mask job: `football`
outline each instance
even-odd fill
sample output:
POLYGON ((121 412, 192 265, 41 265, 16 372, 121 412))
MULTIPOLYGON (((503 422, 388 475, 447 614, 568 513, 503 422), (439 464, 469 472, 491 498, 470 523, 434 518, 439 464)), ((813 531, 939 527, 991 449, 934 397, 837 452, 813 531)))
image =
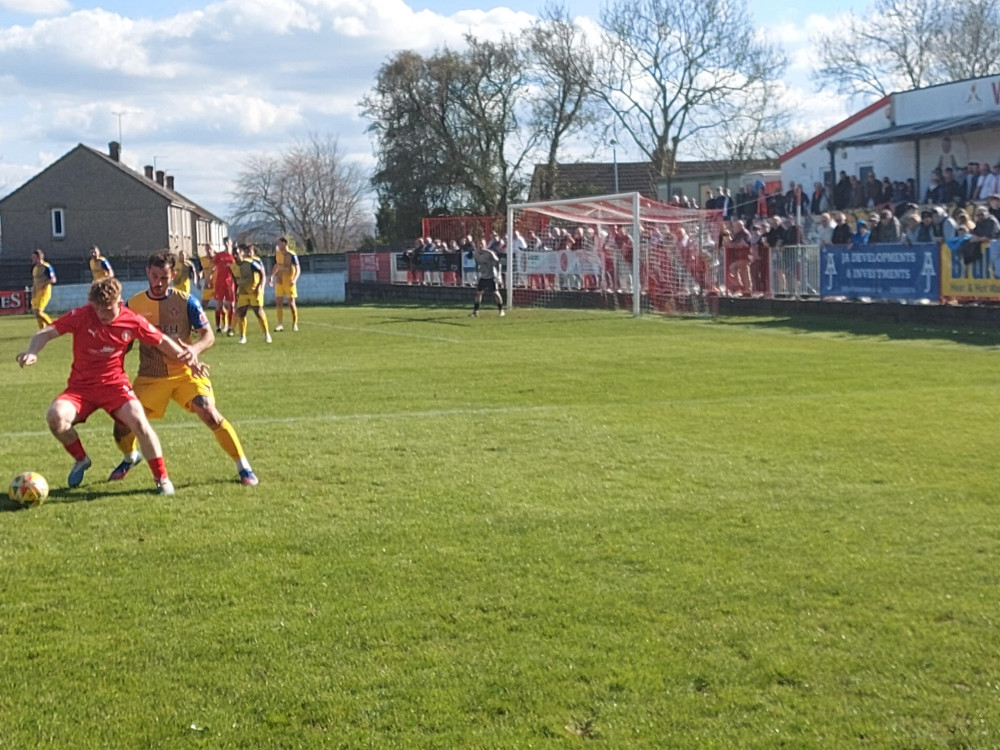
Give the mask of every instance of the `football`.
POLYGON ((23 506, 33 506, 42 504, 48 496, 49 490, 48 484, 43 476, 35 472, 25 472, 14 478, 11 482, 8 493, 10 499, 23 506))

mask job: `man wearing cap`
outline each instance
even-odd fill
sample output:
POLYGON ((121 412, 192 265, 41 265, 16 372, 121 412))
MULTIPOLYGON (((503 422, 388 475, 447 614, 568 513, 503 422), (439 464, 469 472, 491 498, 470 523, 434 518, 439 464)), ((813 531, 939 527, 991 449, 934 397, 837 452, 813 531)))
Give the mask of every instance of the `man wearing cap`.
POLYGON ((886 243, 899 243, 902 239, 902 232, 900 223, 888 209, 883 209, 879 215, 877 228, 873 229, 870 242, 874 244, 886 243))
POLYGON ((981 206, 976 209, 975 216, 975 225, 972 231, 971 240, 979 242, 988 242, 1000 236, 1000 221, 990 213, 986 206, 981 206))
POLYGON ((950 246, 953 240, 959 236, 958 222, 941 206, 935 206, 936 217, 935 221, 937 222, 943 241, 950 246))
POLYGON ((929 243, 937 241, 941 239, 939 226, 935 222, 936 214, 934 210, 926 209, 921 212, 921 219, 914 232, 910 235, 911 242, 918 243, 929 243))
POLYGON ((963 239, 957 249, 963 264, 962 276, 966 277, 973 272, 973 266, 982 259, 984 250, 989 243, 1000 234, 1000 222, 990 214, 986 206, 979 206, 975 212, 975 225, 967 237, 963 239))
POLYGON ((874 212, 869 215, 868 224, 869 237, 868 242, 870 244, 874 244, 878 242, 878 236, 880 220, 879 214, 874 212))
POLYGON ((858 219, 856 222, 856 230, 851 237, 851 245, 863 245, 868 244, 870 237, 870 232, 866 221, 862 219, 858 219))

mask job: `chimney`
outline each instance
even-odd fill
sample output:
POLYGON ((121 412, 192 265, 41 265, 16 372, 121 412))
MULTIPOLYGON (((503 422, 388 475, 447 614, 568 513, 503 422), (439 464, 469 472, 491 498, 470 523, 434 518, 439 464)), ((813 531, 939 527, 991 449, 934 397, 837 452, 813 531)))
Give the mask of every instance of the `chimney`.
POLYGON ((146 179, 152 181, 154 178, 154 167, 151 165, 144 166, 144 171, 146 179))
POLYGON ((165 172, 162 170, 156 170, 155 175, 155 180, 160 186, 164 185, 165 172))
POLYGON ((166 188, 171 191, 174 191, 174 175, 167 175, 165 178, 166 184, 166 188))
POLYGON ((116 162, 120 161, 121 150, 120 143, 116 141, 111 141, 109 144, 109 152, 110 158, 116 162))

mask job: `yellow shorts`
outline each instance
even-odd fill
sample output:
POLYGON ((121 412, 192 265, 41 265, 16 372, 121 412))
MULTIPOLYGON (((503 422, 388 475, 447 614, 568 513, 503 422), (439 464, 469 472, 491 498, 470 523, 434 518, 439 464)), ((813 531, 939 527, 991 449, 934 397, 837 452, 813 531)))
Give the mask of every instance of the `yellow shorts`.
POLYGON ((278 298, 297 299, 297 287, 296 283, 287 284, 283 283, 277 283, 275 287, 275 297, 278 298))
POLYGON ((263 291, 261 291, 248 294, 239 294, 237 298, 237 308, 248 307, 263 307, 263 291))
POLYGON ((170 401, 173 400, 188 411, 193 411, 190 404, 198 396, 206 396, 210 402, 215 403, 211 382, 206 378, 201 378, 188 373, 162 377, 137 376, 133 385, 133 390, 144 408, 148 418, 157 419, 162 418, 170 401))
POLYGON ((174 282, 174 289, 178 291, 182 292, 186 294, 190 294, 190 280, 186 280, 182 282, 174 282))
POLYGON ((31 305, 32 309, 41 312, 51 300, 52 293, 51 289, 51 285, 47 285, 41 292, 32 295, 31 305))
POLYGON ((203 308, 208 306, 208 303, 211 302, 214 297, 214 287, 210 286, 202 289, 201 294, 201 300, 203 308))

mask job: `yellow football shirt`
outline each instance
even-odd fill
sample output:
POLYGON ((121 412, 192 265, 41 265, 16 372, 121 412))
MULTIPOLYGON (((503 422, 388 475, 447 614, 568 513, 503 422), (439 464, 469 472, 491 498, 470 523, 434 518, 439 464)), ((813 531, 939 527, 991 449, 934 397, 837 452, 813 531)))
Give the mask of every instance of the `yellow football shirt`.
POLYGON ((112 269, 108 260, 99 254, 97 258, 91 258, 89 261, 90 270, 91 270, 94 282, 99 281, 110 276, 112 269))
MULTIPOLYGON (((200 304, 195 298, 172 288, 163 299, 154 299, 148 296, 148 292, 141 292, 130 298, 127 304, 130 309, 142 315, 151 323, 173 339, 187 344, 191 343, 191 332, 208 327, 208 321, 200 304)), ((162 377, 190 372, 188 366, 167 358, 156 348, 140 343, 140 355, 139 376, 162 377)))

